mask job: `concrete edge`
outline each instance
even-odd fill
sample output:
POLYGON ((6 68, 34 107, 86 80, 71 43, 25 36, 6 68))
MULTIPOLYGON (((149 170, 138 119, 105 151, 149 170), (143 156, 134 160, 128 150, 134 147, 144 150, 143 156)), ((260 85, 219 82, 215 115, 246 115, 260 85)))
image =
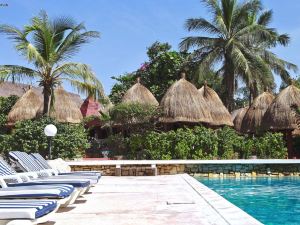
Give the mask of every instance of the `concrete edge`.
POLYGON ((246 159, 242 160, 93 160, 67 161, 68 165, 71 166, 78 166, 83 165, 81 166, 100 165, 150 165, 152 164, 161 165, 183 164, 182 165, 188 164, 192 165, 193 164, 244 164, 300 164, 300 160, 294 159, 246 159))
POLYGON ((191 176, 187 174, 182 174, 178 176, 180 176, 185 180, 188 185, 196 191, 200 197, 204 199, 229 225, 262 225, 262 223, 257 220, 253 217, 241 209, 224 198, 203 184, 201 183, 191 176))

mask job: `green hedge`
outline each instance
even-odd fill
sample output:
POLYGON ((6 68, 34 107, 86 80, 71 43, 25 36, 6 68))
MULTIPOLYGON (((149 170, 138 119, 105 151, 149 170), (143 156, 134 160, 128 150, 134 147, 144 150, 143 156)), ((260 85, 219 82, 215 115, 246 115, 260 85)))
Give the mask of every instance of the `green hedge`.
MULTIPOLYGON (((214 130, 200 126, 198 126, 192 129, 187 128, 177 129, 176 131, 160 132, 151 131, 143 135, 139 134, 135 134, 127 138, 123 138, 119 136, 115 139, 118 143, 111 148, 120 154, 121 151, 128 159, 205 159, 225 159, 248 158, 255 155, 259 158, 286 158, 287 154, 287 150, 281 133, 265 133, 264 136, 258 137, 239 136, 233 129, 226 127, 222 129, 214 130), (118 150, 116 146, 122 146, 122 149, 118 150)), ((115 140, 111 136, 110 140, 115 140)))
POLYGON ((15 150, 24 151, 29 153, 34 152, 39 152, 44 156, 48 155, 48 145, 49 141, 44 133, 44 129, 46 125, 50 124, 54 124, 57 128, 58 131, 56 136, 53 138, 53 142, 52 155, 55 158, 59 157, 63 158, 67 158, 71 159, 83 155, 85 149, 89 148, 88 136, 82 124, 67 124, 59 123, 50 118, 43 118, 32 120, 27 120, 16 123, 16 125, 11 134, 0 135, 0 144, 2 153, 6 153, 15 150))

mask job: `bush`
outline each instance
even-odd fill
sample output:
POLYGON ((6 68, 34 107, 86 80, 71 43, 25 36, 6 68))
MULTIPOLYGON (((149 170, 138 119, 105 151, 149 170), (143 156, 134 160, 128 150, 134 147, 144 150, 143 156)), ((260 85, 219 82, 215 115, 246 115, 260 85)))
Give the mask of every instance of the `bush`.
POLYGON ((7 120, 7 116, 11 109, 19 98, 18 96, 12 95, 13 96, 5 97, 0 97, 0 134, 5 134, 9 131, 8 130, 6 127, 7 120))
POLYGON ((197 126, 199 127, 195 127, 193 131, 196 137, 196 142, 192 151, 191 156, 192 159, 214 159, 218 158, 218 138, 216 133, 211 129, 206 128, 202 126, 197 126))
POLYGON ((239 157, 240 148, 244 138, 243 137, 238 135, 234 129, 227 127, 225 127, 222 129, 217 130, 218 142, 218 156, 223 159, 234 159, 239 157))
POLYGON ((47 124, 54 124, 58 130, 57 135, 53 138, 52 145, 52 155, 54 159, 58 157, 71 159, 83 155, 85 149, 89 148, 89 145, 87 135, 82 124, 66 124, 55 122, 53 119, 44 117, 39 119, 31 120, 27 120, 16 123, 15 129, 13 130, 11 134, 3 135, 1 136, 0 141, 1 149, 4 153, 15 150, 24 151, 30 153, 35 152, 39 152, 44 156, 48 156, 48 145, 49 141, 44 133, 44 129, 47 124))
POLYGON ((155 120, 159 115, 159 109, 155 106, 147 104, 131 103, 122 103, 115 106, 110 110, 110 116, 113 123, 118 125, 122 124, 122 128, 128 135, 134 133, 143 133, 150 130, 154 130, 155 120))
POLYGON ((255 143, 256 154, 258 158, 274 158, 279 159, 288 157, 287 156, 287 149, 284 141, 283 140, 283 134, 281 133, 273 133, 267 132, 261 137, 256 139, 258 140, 255 143))
MULTIPOLYGON (((267 133, 261 137, 256 137, 240 136, 231 128, 225 127, 221 129, 213 130, 202 126, 198 126, 191 129, 187 128, 177 129, 176 131, 162 132, 161 133, 153 131, 143 134, 138 134, 132 135, 123 142, 123 149, 128 149, 127 158, 132 159, 154 159, 158 160, 163 159, 225 159, 248 158, 255 154, 256 154, 258 158, 285 158, 287 154, 287 150, 281 133, 267 133)), ((123 150, 124 155, 127 150, 123 150)))

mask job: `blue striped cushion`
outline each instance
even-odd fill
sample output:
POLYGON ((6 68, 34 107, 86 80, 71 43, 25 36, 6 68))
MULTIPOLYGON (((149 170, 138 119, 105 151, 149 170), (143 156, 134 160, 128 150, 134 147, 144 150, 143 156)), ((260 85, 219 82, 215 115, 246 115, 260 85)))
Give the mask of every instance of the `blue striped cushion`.
POLYGON ((42 180, 37 180, 21 183, 9 183, 8 185, 9 187, 35 185, 43 185, 54 184, 58 185, 65 184, 71 185, 76 188, 80 188, 89 187, 90 185, 90 181, 88 180, 80 180, 62 179, 58 180, 52 179, 54 180, 40 179, 42 180))
POLYGON ((31 220, 39 218, 46 215, 51 212, 57 207, 57 203, 56 201, 48 200, 0 200, 0 219, 31 219, 31 220))
POLYGON ((32 185, 30 186, 18 186, 5 188, 1 188, 0 191, 0 199, 15 198, 65 198, 71 195, 71 194, 74 190, 74 187, 70 185, 32 185))

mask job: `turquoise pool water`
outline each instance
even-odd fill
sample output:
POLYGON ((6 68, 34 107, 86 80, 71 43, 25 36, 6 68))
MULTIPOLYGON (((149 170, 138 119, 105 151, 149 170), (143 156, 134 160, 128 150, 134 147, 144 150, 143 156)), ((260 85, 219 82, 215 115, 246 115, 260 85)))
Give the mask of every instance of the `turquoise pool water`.
POLYGON ((238 178, 240 179, 232 178, 196 178, 202 183, 212 189, 225 198, 261 222, 268 225, 300 225, 300 177, 284 177, 280 178, 262 177, 260 178, 238 178))

